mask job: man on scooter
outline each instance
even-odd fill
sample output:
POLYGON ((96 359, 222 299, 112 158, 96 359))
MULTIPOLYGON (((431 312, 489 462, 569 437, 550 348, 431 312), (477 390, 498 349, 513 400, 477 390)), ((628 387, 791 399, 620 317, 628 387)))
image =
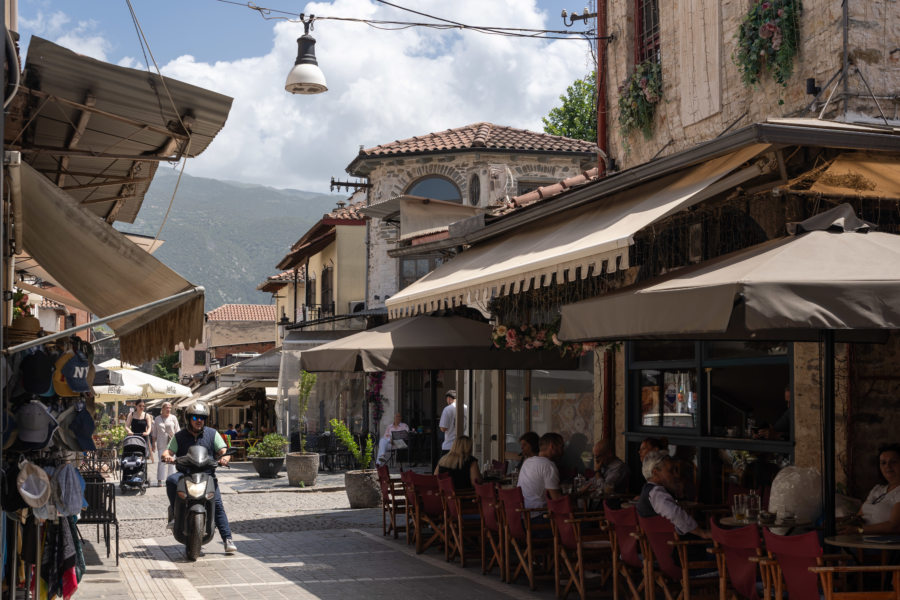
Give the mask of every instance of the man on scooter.
MULTIPOLYGON (((198 401, 189 406, 185 413, 186 427, 175 433, 162 457, 163 462, 173 463, 177 457, 186 455, 190 447, 198 444, 204 446, 211 455, 218 457, 219 466, 227 466, 231 456, 226 456, 227 446, 221 435, 214 429, 205 425, 210 412, 204 402, 198 401)), ((228 520, 224 509, 218 484, 213 473, 215 484, 215 524, 223 540, 226 554, 234 554, 237 549, 233 542, 228 520)), ((178 481, 182 474, 175 472, 167 478, 166 485, 169 502, 168 517, 168 529, 174 528, 174 505, 176 497, 178 481)))

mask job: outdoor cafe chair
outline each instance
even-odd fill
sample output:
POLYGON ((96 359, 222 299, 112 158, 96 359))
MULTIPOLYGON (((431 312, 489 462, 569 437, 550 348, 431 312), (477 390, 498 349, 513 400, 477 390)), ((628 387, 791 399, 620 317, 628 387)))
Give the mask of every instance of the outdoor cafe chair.
POLYGON ((415 543, 417 533, 415 519, 415 506, 416 504, 412 478, 414 472, 410 470, 400 472, 400 477, 403 487, 403 492, 405 499, 405 506, 406 510, 404 515, 406 523, 405 530, 407 546, 415 543))
POLYGON ((399 458, 404 455, 408 466, 410 462, 410 448, 411 442, 409 430, 391 431, 391 438, 392 442, 387 450, 389 464, 394 464, 395 458, 398 465, 402 465, 403 461, 399 458))
POLYGON ((461 567, 465 567, 466 549, 470 550, 470 555, 478 540, 481 528, 477 502, 473 492, 456 492, 451 478, 438 478, 438 484, 444 508, 444 519, 446 540, 445 547, 445 560, 450 561, 459 555, 461 567))
POLYGON ((567 495, 556 499, 549 499, 547 504, 553 533, 553 550, 554 576, 556 597, 561 600, 566 598, 574 586, 582 600, 586 600, 586 572, 598 572, 600 585, 605 584, 609 577, 611 566, 611 545, 603 526, 603 517, 597 512, 578 518, 573 510, 571 498, 567 495), (562 571, 564 565, 566 572, 565 578, 567 582, 564 589, 561 589, 562 571))
POLYGON ((619 600, 619 578, 621 577, 627 586, 633 600, 642 600, 644 593, 645 585, 644 564, 639 552, 639 535, 637 521, 637 513, 634 506, 630 506, 620 509, 614 509, 604 502, 604 515, 606 520, 611 546, 613 599, 619 600))
MULTIPOLYGON (((850 559, 850 555, 840 554, 825 555, 819 541, 818 533, 814 531, 798 535, 784 536, 775 534, 765 528, 763 532, 768 559, 760 562, 762 568, 768 569, 768 576, 774 587, 774 600, 783 599, 785 587, 790 600, 820 600, 820 594, 817 573, 812 568, 826 566, 826 562, 845 561, 850 559)), ((861 599, 869 596, 860 596, 861 599)))
MULTIPOLYGON (((821 566, 809 567, 809 571, 819 576, 821 585, 824 592, 824 600, 900 600, 900 563, 891 565, 853 566, 821 566), (838 584, 835 580, 835 574, 843 577, 849 574, 855 574, 859 575, 868 573, 877 574, 882 576, 891 575, 892 589, 879 591, 839 591, 834 588, 838 584)), ((840 585, 846 585, 843 580, 840 585)))
POLYGON ((640 540, 641 550, 646 576, 645 593, 649 600, 655 600, 657 588, 661 589, 666 600, 689 600, 695 592, 700 593, 713 589, 719 584, 715 571, 716 561, 706 561, 690 560, 689 553, 690 546, 711 545, 712 540, 681 540, 670 520, 662 516, 644 517, 638 515, 638 522, 641 533, 640 540))
POLYGON ((715 557, 719 575, 719 600, 756 600, 759 596, 757 585, 757 561, 750 559, 757 559, 763 555, 760 532, 756 524, 734 529, 722 529, 712 520, 711 525, 711 535, 715 545, 711 550, 715 557))
POLYGON ((415 537, 416 553, 420 554, 436 543, 447 544, 444 516, 444 510, 438 483, 438 477, 433 475, 427 475, 412 473, 411 478, 415 502, 415 512, 414 516, 416 533, 415 537), (431 535, 426 539, 426 526, 431 535))
POLYGON ((388 467, 384 465, 377 468, 379 482, 381 493, 383 516, 383 536, 393 532, 393 538, 398 539, 398 533, 400 529, 406 530, 405 524, 397 525, 398 515, 406 519, 407 505, 402 482, 391 479, 388 467))
POLYGON ((506 489, 498 489, 498 495, 503 511, 504 549, 505 563, 504 580, 508 583, 514 582, 523 572, 528 579, 530 590, 536 589, 535 581, 537 564, 539 560, 543 561, 544 572, 549 572, 552 549, 552 536, 549 524, 534 523, 531 518, 531 512, 544 512, 525 509, 521 487, 506 489), (515 572, 512 568, 513 558, 517 559, 515 572), (542 537, 541 533, 548 534, 542 537))
POLYGON ((497 565, 501 579, 503 581, 505 569, 502 523, 502 514, 499 508, 496 485, 492 481, 475 485, 475 491, 477 496, 480 515, 480 543, 482 574, 487 574, 497 565))

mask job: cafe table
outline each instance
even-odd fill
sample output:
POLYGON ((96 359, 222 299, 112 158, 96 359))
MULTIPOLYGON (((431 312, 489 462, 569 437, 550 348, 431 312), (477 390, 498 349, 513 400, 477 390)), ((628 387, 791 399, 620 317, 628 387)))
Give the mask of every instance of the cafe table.
MULTIPOLYGON (((824 542, 828 545, 855 550, 858 564, 863 565, 870 561, 865 560, 867 551, 879 552, 881 565, 889 564, 890 553, 900 551, 900 535, 894 534, 844 534, 824 538, 824 542)), ((862 590, 863 579, 861 575, 858 581, 862 590)), ((882 588, 885 583, 882 576, 882 588)))
POLYGON ((722 518, 718 521, 720 525, 727 527, 741 527, 753 524, 757 524, 761 527, 772 529, 788 529, 789 533, 798 528, 810 528, 813 524, 811 521, 794 519, 790 520, 776 520, 772 522, 767 522, 757 523, 757 520, 739 520, 730 515, 722 518))

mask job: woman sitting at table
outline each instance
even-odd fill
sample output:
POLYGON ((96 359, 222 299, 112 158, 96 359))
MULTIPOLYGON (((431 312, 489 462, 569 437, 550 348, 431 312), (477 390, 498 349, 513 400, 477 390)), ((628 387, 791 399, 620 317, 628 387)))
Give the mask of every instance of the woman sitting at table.
POLYGON ((880 471, 885 483, 874 486, 857 514, 862 520, 862 524, 857 526, 849 525, 843 527, 840 533, 879 534, 900 533, 900 444, 889 444, 879 449, 879 463, 880 471))
POLYGON ((519 469, 527 458, 538 455, 539 451, 539 438, 538 433, 531 431, 522 434, 518 439, 520 445, 521 451, 519 455, 520 460, 515 468, 519 469))
POLYGON ((482 483, 478 467, 478 462, 472 455, 472 440, 467 436, 459 436, 453 443, 449 452, 440 459, 434 472, 435 476, 441 473, 449 473, 455 490, 474 489, 474 485, 482 483))

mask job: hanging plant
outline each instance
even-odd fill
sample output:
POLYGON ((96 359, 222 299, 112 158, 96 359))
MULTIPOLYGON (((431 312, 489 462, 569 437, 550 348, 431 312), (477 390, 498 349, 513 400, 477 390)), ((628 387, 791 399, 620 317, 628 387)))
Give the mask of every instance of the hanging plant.
POLYGON ((769 71, 776 82, 785 87, 792 74, 794 58, 798 52, 799 32, 799 19, 801 11, 801 0, 759 0, 753 5, 741 24, 738 34, 738 47, 735 57, 735 61, 739 68, 745 85, 751 86, 759 82, 764 71, 769 71))
POLYGON ((619 114, 618 119, 620 126, 621 133, 625 136, 639 129, 648 140, 652 135, 653 123, 656 107, 662 98, 662 77, 660 64, 654 60, 648 60, 636 65, 632 73, 619 88, 619 98, 618 102, 619 114))
POLYGON ((367 400, 372 406, 373 423, 379 423, 384 412, 384 398, 381 392, 385 376, 385 372, 376 372, 368 374, 367 400))
POLYGON ((600 347, 597 342, 564 342, 558 338, 560 319, 556 319, 552 323, 544 325, 497 325, 493 327, 492 340, 495 347, 512 351, 526 351, 531 350, 554 349, 558 350, 562 356, 579 357, 600 347))

